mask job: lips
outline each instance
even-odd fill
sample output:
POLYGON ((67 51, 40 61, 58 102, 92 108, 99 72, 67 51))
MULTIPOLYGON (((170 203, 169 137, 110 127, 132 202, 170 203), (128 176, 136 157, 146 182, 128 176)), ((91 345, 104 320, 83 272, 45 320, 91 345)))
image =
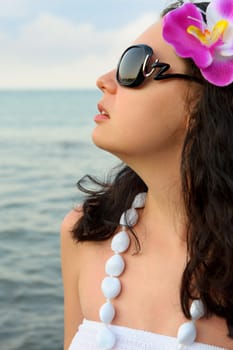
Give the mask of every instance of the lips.
POLYGON ((109 114, 107 110, 103 107, 103 105, 99 103, 98 105, 98 109, 102 116, 103 115, 104 115, 108 117, 109 119, 109 114))
POLYGON ((94 119, 96 122, 101 121, 107 120, 111 118, 110 117, 108 111, 104 108, 102 104, 99 103, 98 105, 98 109, 100 113, 101 114, 97 114, 94 119))

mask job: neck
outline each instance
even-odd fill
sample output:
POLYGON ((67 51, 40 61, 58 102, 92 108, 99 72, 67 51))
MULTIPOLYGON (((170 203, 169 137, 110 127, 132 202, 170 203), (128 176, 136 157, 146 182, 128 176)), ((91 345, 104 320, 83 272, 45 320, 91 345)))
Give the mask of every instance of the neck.
POLYGON ((143 225, 148 229, 163 235, 164 239, 170 237, 183 241, 185 236, 186 220, 184 205, 182 194, 180 170, 180 156, 174 157, 174 153, 170 160, 164 160, 163 157, 159 163, 158 158, 155 163, 151 162, 138 165, 134 164, 132 168, 142 179, 148 187, 148 193, 146 202, 142 217, 143 225), (152 167, 151 164, 157 164, 152 167))
POLYGON ((154 236, 169 244, 177 241, 183 244, 185 239, 186 227, 186 223, 184 211, 184 208, 182 204, 182 199, 180 198, 180 194, 176 187, 175 187, 165 190, 166 189, 159 191, 157 187, 156 189, 149 187, 145 207, 141 217, 143 225, 147 232, 153 232, 154 236))

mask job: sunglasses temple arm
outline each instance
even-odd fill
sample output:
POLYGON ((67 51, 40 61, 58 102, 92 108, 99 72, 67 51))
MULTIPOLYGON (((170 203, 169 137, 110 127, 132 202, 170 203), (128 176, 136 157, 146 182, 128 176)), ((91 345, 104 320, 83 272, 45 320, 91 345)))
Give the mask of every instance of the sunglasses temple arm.
POLYGON ((185 74, 173 73, 175 74, 164 74, 170 67, 170 65, 166 63, 161 63, 157 61, 153 65, 152 63, 152 68, 161 68, 157 74, 155 75, 154 80, 162 80, 166 79, 173 78, 183 79, 196 82, 202 84, 203 84, 203 81, 200 79, 196 77, 185 74))
POLYGON ((177 74, 179 73, 173 74, 168 74, 162 75, 161 76, 162 72, 159 72, 157 76, 154 77, 154 80, 163 80, 172 78, 183 79, 199 83, 199 84, 203 84, 203 80, 200 79, 196 77, 184 74, 177 74))

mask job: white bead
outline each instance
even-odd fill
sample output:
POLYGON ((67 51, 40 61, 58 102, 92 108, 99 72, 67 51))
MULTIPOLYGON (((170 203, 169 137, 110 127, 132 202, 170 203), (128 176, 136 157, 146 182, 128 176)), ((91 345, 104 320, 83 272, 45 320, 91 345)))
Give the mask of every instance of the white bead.
POLYGON ((108 275, 116 277, 120 276, 124 270, 125 266, 125 263, 123 259, 120 255, 116 254, 115 254, 107 260, 105 267, 105 271, 108 275))
POLYGON ((145 191, 144 193, 140 193, 135 196, 137 197, 135 197, 133 202, 132 205, 133 208, 143 208, 145 205, 146 197, 147 193, 145 191))
POLYGON ((97 340, 97 346, 102 350, 111 350, 114 346, 116 342, 116 336, 112 333, 110 329, 109 329, 105 326, 103 326, 99 332, 98 331, 96 342, 97 340))
POLYGON ((116 253, 121 253, 125 252, 128 248, 130 243, 130 239, 128 233, 124 231, 121 231, 115 235, 112 240, 111 245, 111 249, 116 253))
POLYGON ((120 219, 120 224, 123 226, 127 226, 127 225, 131 227, 135 225, 137 223, 138 219, 138 214, 135 208, 131 208, 122 214, 122 215, 120 219))
POLYGON ((187 322, 181 325, 178 330, 177 339, 179 344, 185 345, 189 345, 193 344, 196 338, 196 328, 194 322, 190 321, 192 322, 187 322))
POLYGON ((113 305, 109 302, 105 302, 107 303, 103 304, 99 311, 100 320, 104 323, 108 324, 111 323, 115 316, 115 309, 113 305))
POLYGON ((118 278, 114 277, 105 277, 102 282, 101 287, 102 291, 104 295, 107 299, 111 299, 116 297, 120 294, 121 288, 121 284, 118 278))
POLYGON ((126 217, 125 212, 123 212, 120 218, 120 225, 125 226, 127 226, 126 217))
POLYGON ((190 309, 190 313, 193 320, 197 320, 204 316, 205 312, 203 302, 200 300, 194 300, 191 305, 190 309))

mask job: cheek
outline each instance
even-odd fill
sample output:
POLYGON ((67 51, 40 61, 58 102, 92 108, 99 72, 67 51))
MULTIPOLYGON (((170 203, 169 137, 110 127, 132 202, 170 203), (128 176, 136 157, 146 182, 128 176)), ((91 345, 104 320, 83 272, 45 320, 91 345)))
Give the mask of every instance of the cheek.
POLYGON ((116 134, 119 129, 120 131, 120 139, 125 142, 131 150, 144 151, 154 150, 165 147, 174 146, 174 144, 182 142, 186 127, 184 101, 183 100, 173 99, 171 93, 170 98, 164 98, 165 94, 158 95, 154 94, 148 95, 140 100, 140 99, 132 101, 129 100, 125 101, 124 108, 115 109, 118 112, 114 120, 116 134), (133 108, 129 106, 135 106, 133 108))
POLYGON ((93 140, 96 145, 116 155, 140 156, 151 155, 163 151, 167 151, 177 145, 182 145, 185 132, 184 104, 183 101, 174 100, 171 95, 168 99, 163 91, 158 95, 151 89, 145 89, 142 94, 142 90, 135 91, 131 91, 127 94, 118 95, 115 101, 110 120, 107 123, 97 126, 93 133, 93 140))

